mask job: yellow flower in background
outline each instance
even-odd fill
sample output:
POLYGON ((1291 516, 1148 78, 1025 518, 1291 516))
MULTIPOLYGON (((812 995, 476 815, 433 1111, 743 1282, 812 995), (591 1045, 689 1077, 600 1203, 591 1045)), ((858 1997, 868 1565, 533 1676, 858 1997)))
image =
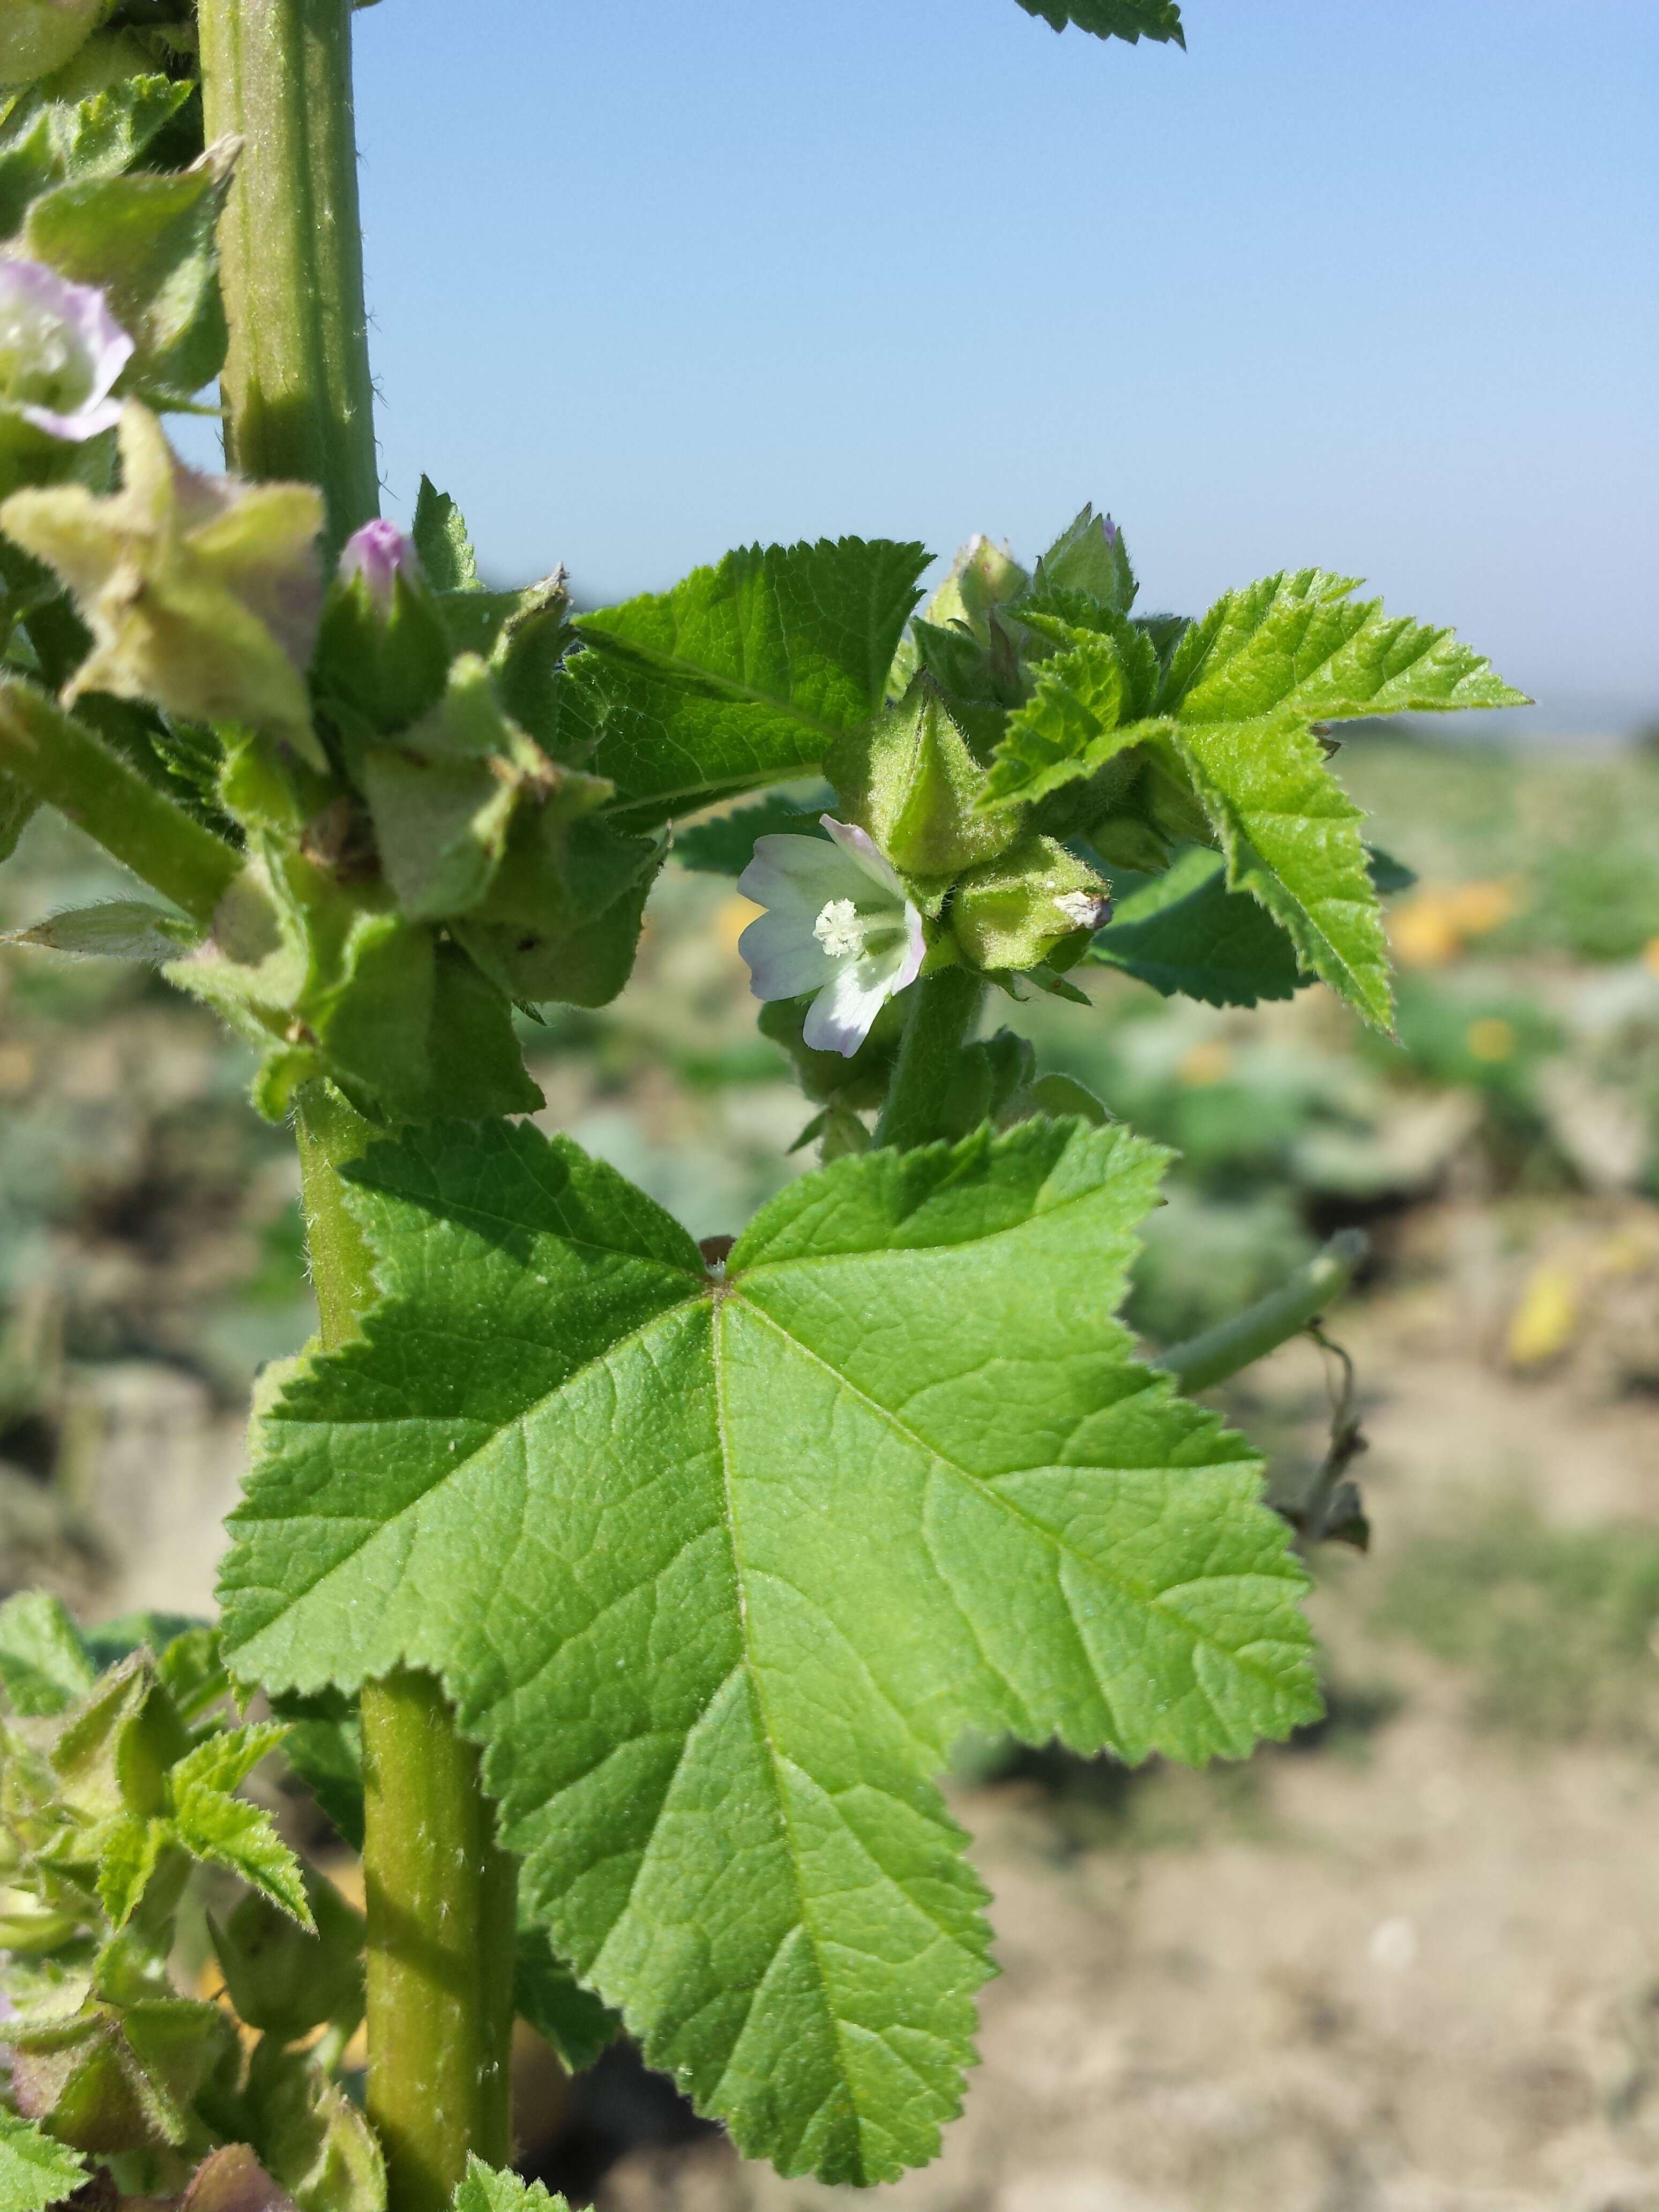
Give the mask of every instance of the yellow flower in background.
POLYGON ((1421 969, 1444 966, 1462 955, 1470 939, 1490 933, 1512 917, 1521 904, 1517 885, 1507 879, 1479 881, 1459 885, 1425 885, 1394 908, 1387 925, 1395 957, 1402 966, 1421 969))

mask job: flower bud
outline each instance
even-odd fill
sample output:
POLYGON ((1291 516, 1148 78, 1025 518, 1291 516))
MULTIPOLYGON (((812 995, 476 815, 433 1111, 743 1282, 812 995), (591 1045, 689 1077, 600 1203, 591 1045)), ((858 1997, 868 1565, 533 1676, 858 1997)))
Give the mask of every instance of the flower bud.
POLYGON ((418 574, 418 557, 412 540, 392 522, 378 517, 361 526, 347 541, 340 556, 337 572, 340 583, 349 586, 361 578, 369 602, 384 621, 391 618, 398 575, 418 574))
POLYGON ((994 858, 1018 836, 1019 820, 1013 809, 978 813, 975 805, 988 778, 931 677, 924 674, 913 682, 902 702, 889 710, 872 727, 836 747, 825 766, 851 814, 866 826, 878 848, 900 872, 917 878, 947 878, 994 858))
POLYGON ((356 774, 362 747, 404 731, 436 707, 444 695, 453 648, 440 609, 424 580, 413 541, 393 523, 376 518, 348 538, 325 603, 312 674, 319 703, 343 733, 349 765, 356 774))
POLYGON ((954 888, 950 911, 951 930, 966 961, 983 971, 1024 970, 1048 960, 1062 968, 1109 916, 1110 887, 1085 863, 1050 837, 1030 836, 994 861, 963 877, 954 888))
POLYGON ((1026 571, 1015 561, 1007 545, 1000 545, 982 533, 976 533, 958 552, 951 572, 928 606, 928 620, 939 626, 960 619, 982 636, 992 609, 1018 598, 1030 581, 1026 571))
POLYGON ((105 0, 6 0, 3 19, 0 19, 0 85, 30 84, 66 64, 88 37, 106 9, 105 0))

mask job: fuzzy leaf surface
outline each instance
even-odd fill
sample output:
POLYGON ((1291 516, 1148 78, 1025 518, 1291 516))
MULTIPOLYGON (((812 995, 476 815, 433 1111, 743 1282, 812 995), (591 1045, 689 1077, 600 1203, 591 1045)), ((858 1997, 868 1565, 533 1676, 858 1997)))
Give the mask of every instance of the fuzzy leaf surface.
POLYGON ((0 2212, 39 2212, 70 2196, 86 2179, 85 2163, 76 2153, 51 2139, 26 2120, 0 2108, 0 2212))
POLYGON ((1195 848, 1182 855, 1165 874, 1122 902, 1109 926, 1097 935, 1087 956, 1091 962, 1116 968, 1169 996, 1182 994, 1217 1006, 1249 1006, 1289 998, 1311 979, 1301 970, 1292 939, 1253 898, 1226 888, 1224 860, 1215 853, 1195 848))
POLYGON ((797 834, 829 841, 818 818, 823 811, 834 809, 835 796, 826 785, 817 805, 807 805, 778 793, 760 801, 676 834, 672 852, 679 864, 689 870, 735 878, 742 874, 753 857, 756 839, 763 835, 797 834))
POLYGON ((1020 6, 1059 32, 1070 25, 1102 38, 1120 38, 1133 45, 1142 37, 1161 43, 1173 42, 1185 48, 1185 39, 1176 0, 1018 0, 1020 6))
POLYGON ((1297 1565, 1248 1446, 1137 1361, 1115 1308, 1166 1156, 1121 1128, 1035 1121, 956 1146, 843 1158, 772 1200, 713 1277, 685 1231, 615 1171, 526 1126, 422 1129, 359 1164, 354 1203, 379 1261, 382 1296, 357 1341, 267 1376, 252 1479, 221 1589, 234 1667, 275 1691, 348 1690, 403 1662, 440 1674, 484 1759, 530 1906, 579 1976, 749 2152, 839 2180, 875 2181, 930 2155, 960 2100, 988 1943, 981 1891, 932 1778, 968 1727, 1140 1757, 1238 1755, 1317 1710, 1297 1565))
POLYGON ((566 662, 568 687, 560 730, 588 747, 582 764, 616 783, 615 811, 642 828, 694 810, 720 795, 813 772, 836 737, 863 724, 880 708, 898 640, 920 595, 916 583, 928 556, 921 544, 849 539, 734 550, 716 567, 696 570, 672 589, 581 617, 575 626, 589 649, 566 662))
POLYGON ((38 89, 14 95, 0 121, 0 237, 9 237, 21 223, 30 202, 50 188, 65 181, 113 177, 128 170, 191 96, 192 86, 157 75, 127 77, 80 102, 52 100, 38 89))

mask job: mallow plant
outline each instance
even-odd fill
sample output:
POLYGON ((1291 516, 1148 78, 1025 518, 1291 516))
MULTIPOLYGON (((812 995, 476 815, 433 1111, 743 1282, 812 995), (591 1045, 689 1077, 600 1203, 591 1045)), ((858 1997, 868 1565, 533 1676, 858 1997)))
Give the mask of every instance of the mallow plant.
MULTIPOLYGON (((1296 1535, 1263 1502, 1259 1455, 1191 1396, 1307 1324, 1346 1277, 1345 1249, 1198 1343, 1144 1357, 1116 1313, 1165 1157, 985 1014, 997 994, 1053 994, 1088 1024, 1092 969, 1245 1007, 1320 981, 1384 1032, 1392 1012, 1379 895, 1401 872, 1370 851, 1329 763, 1344 719, 1512 703, 1485 659, 1312 567, 1250 581, 1195 618, 1143 610, 1125 536, 1088 506, 1030 562, 975 538, 922 606, 923 545, 851 538, 735 550, 666 591, 576 616, 560 568, 517 590, 486 583, 455 504, 423 482, 409 535, 380 517, 343 0, 6 0, 0 46, 0 828, 9 853, 35 807, 56 808, 127 866, 143 896, 40 919, 19 934, 40 946, 152 962, 254 1048, 253 1107, 295 1130, 320 1334, 261 1383, 215 1624, 134 1620, 88 1631, 39 1594, 0 1612, 0 1942, 5 1946, 0 2212, 34 2212, 76 2191, 330 2212, 502 2212, 515 2201, 507 2050, 521 2014, 579 2068, 624 2031, 750 2154, 838 2182, 876 2183, 932 2156, 962 2099, 990 1950, 985 1900, 938 1778, 970 1730, 1139 1759, 1241 1758, 1319 1711, 1296 1535), (653 885, 666 862, 731 877, 757 908, 742 941, 763 1031, 798 1072, 820 1159, 734 1234, 702 1244, 623 1175, 538 1127, 521 1024, 549 1003, 600 1008, 626 989, 653 885), (364 1867, 362 1914, 283 1839, 264 1761, 306 1788, 364 1867), (162 419, 223 403, 225 474, 181 461, 162 419), (210 1942, 223 1995, 184 1972, 210 1942)), ((1170 0, 1020 0, 1067 36, 1181 41, 1170 0)))

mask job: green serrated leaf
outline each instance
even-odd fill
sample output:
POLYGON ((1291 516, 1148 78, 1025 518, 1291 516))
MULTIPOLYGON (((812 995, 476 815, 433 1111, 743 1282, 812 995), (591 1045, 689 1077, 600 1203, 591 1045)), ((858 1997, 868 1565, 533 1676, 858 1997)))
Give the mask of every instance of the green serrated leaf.
POLYGON ((1300 969, 1293 940, 1253 898, 1227 890, 1224 860, 1213 852, 1197 848, 1182 854, 1166 873, 1121 904, 1111 923, 1094 939, 1088 957, 1093 962, 1119 969, 1168 996, 1183 994, 1214 1006, 1245 1006, 1290 998, 1311 979, 1300 969))
POLYGON ((1093 635, 1075 626, 1042 623, 1067 649, 1038 665, 1031 699, 1010 716, 1006 732, 994 756, 982 804, 988 807, 1016 801, 1033 802, 1063 785, 1091 775, 1130 747, 1159 733, 1162 725, 1145 721, 1158 677, 1156 653, 1149 639, 1120 619, 1093 635))
POLYGON ((462 514, 449 494, 439 492, 424 473, 421 479, 410 532, 427 580, 435 592, 471 592, 481 589, 476 556, 462 514))
POLYGON ((1139 1757, 1238 1755, 1317 1711, 1297 1565, 1247 1445, 1138 1362, 1115 1310, 1166 1155, 1120 1129, 1036 1121, 910 1155, 874 1152, 804 1177, 761 1212, 714 1279, 687 1234, 615 1172, 526 1126, 427 1129, 353 1171, 385 1297, 356 1342, 266 1376, 253 1474, 224 1574, 225 1634, 237 1668, 280 1691, 350 1686, 404 1662, 440 1674, 485 1760, 528 1899, 560 1954, 748 2151, 836 2179, 871 2182, 929 2156, 959 2100, 988 1944, 981 1893, 932 1779, 968 1726, 1139 1757))
POLYGON ((0 237, 10 237, 22 222, 30 202, 59 183, 116 177, 131 167, 152 141, 192 95, 193 85, 160 76, 128 76, 83 101, 52 100, 38 89, 20 96, 0 124, 0 237))
POLYGON ((1058 32, 1071 25, 1102 38, 1119 38, 1133 45, 1142 37, 1160 43, 1173 42, 1184 48, 1185 39, 1176 0, 1018 0, 1027 13, 1042 20, 1058 32))
POLYGON ((919 597, 917 580, 928 557, 921 545, 850 538, 733 551, 715 568, 697 569, 667 593, 648 595, 580 618, 575 627, 588 649, 568 659, 561 728, 588 749, 583 764, 617 784, 616 811, 635 827, 650 826, 749 787, 813 773, 836 738, 862 725, 880 708, 898 640, 919 597))
POLYGON ((834 793, 825 785, 820 799, 810 803, 773 794, 757 803, 738 808, 723 817, 675 832, 672 857, 688 870, 734 878, 741 874, 752 858, 756 839, 763 835, 795 834, 828 840, 828 833, 821 828, 819 816, 834 806, 834 793))
POLYGON ((0 2212, 41 2212, 70 2195, 86 2179, 86 2164, 80 2155, 40 2132, 27 2121, 0 2108, 0 2212))
POLYGON ((307 1929, 313 1925, 299 1860, 277 1833, 269 1814, 252 1805, 209 1789, 177 1787, 171 1832, 194 1858, 227 1867, 307 1929))
POLYGON ((550 2194, 540 2181, 527 2182, 512 2171, 493 2168, 473 2154, 469 2155, 465 2177, 457 2186, 452 2200, 452 2212, 570 2212, 566 2198, 562 2194, 550 2194))
POLYGON ((45 1592, 33 1591, 16 1594, 0 1606, 0 1687, 12 1712, 22 1717, 46 1717, 66 1711, 92 1688, 95 1673, 86 1646, 60 1600, 45 1592))
POLYGON ((277 1833, 268 1813, 231 1795, 258 1764, 281 1744, 289 1731, 283 1723, 264 1723, 216 1733, 197 1746, 173 1765, 168 1778, 172 1833, 194 1857, 229 1867, 307 1929, 314 1927, 299 1861, 277 1833))
POLYGON ((514 1972, 514 2002, 517 2013, 549 2042, 573 2074, 590 2067, 623 2030, 620 2018, 595 1995, 582 1987, 553 1950, 545 1930, 532 1920, 521 1920, 517 1940, 514 1972))

